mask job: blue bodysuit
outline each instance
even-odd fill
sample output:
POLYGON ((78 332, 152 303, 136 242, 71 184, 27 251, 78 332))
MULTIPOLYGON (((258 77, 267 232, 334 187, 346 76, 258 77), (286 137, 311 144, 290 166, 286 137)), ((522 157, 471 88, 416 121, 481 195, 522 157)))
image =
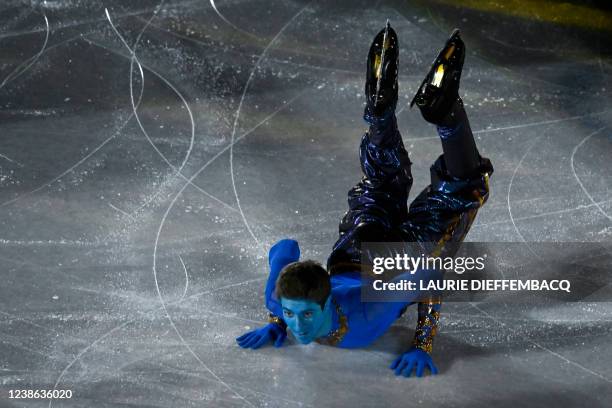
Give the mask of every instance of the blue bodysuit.
MULTIPOLYGON (((488 180, 493 171, 490 161, 479 156, 480 163, 474 174, 462 179, 452 176, 446 168, 442 154, 431 167, 431 184, 418 195, 408 208, 407 204, 408 194, 412 184, 411 164, 398 130, 395 115, 391 114, 381 118, 370 118, 370 129, 362 138, 360 149, 360 162, 364 177, 348 193, 348 208, 339 225, 339 236, 327 261, 327 269, 331 276, 331 294, 333 305, 333 321, 331 333, 319 342, 346 348, 366 346, 384 333, 411 303, 407 302, 361 302, 361 242, 416 242, 427 243, 429 256, 453 256, 456 247, 453 243, 461 242, 467 233, 480 207, 486 202, 489 193, 488 180)), ((284 266, 299 259, 299 246, 295 240, 280 240, 269 252, 270 273, 265 292, 266 305, 271 314, 271 321, 281 322, 283 315, 281 305, 274 292, 277 279, 284 266)), ((441 298, 432 298, 418 303, 418 319, 413 346, 430 353, 440 314, 441 298)), ((464 136, 467 131, 472 138, 468 117, 464 117, 455 127, 437 127, 440 138, 448 140, 464 136)))
MULTIPOLYGON (((404 310, 408 303, 394 302, 361 302, 361 277, 359 272, 348 272, 331 276, 331 295, 334 306, 332 310, 332 333, 337 333, 341 336, 318 341, 348 348, 366 346, 385 332, 404 310)), ((272 248, 269 255, 270 273, 266 287, 266 305, 271 314, 275 316, 283 316, 281 304, 274 294, 275 285, 280 272, 285 265, 299 260, 300 251, 297 241, 286 239, 278 242, 272 248)))

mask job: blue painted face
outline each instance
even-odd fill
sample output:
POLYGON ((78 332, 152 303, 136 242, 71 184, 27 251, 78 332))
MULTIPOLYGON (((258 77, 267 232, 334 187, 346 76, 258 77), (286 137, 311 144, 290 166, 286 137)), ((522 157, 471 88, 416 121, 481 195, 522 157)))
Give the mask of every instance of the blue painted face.
POLYGON ((307 344, 319 337, 325 336, 329 330, 331 325, 330 301, 329 297, 323 310, 319 303, 310 300, 302 299, 292 299, 280 298, 283 311, 283 319, 297 340, 302 344, 307 344))

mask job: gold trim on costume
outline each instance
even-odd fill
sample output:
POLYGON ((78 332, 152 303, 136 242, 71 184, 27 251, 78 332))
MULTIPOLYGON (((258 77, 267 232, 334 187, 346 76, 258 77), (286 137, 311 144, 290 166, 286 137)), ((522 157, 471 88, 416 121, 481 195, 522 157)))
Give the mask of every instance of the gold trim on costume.
POLYGON ((437 332, 437 327, 440 317, 440 311, 441 299, 431 299, 427 302, 423 302, 419 303, 418 317, 418 321, 413 342, 413 346, 422 350, 428 353, 431 353, 433 349, 433 340, 437 332))
POLYGON ((284 328, 286 328, 287 325, 286 324, 281 318, 272 314, 270 314, 268 320, 269 324, 270 323, 276 324, 284 328))
POLYGON ((332 346, 336 346, 339 342, 340 343, 348 331, 349 330, 347 317, 343 314, 341 309, 339 305, 332 299, 333 304, 335 305, 338 316, 339 327, 325 337, 316 339, 318 343, 332 346))

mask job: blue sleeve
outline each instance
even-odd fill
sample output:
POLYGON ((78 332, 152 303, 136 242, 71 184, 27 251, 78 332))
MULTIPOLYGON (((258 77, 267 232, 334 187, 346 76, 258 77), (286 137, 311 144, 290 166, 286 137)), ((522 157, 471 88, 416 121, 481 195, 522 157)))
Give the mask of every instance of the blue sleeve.
POLYGON ((290 239, 284 239, 277 242, 269 251, 269 258, 270 274, 266 285, 265 294, 265 300, 267 309, 273 314, 280 317, 282 315, 280 303, 274 294, 274 291, 278 277, 282 269, 288 264, 299 260, 300 254, 300 250, 297 241, 290 239))

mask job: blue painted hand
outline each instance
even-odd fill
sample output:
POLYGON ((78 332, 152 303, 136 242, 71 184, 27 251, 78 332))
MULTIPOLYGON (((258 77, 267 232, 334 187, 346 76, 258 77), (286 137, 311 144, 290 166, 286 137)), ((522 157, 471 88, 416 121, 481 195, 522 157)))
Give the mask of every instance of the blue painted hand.
POLYGON ((239 346, 243 348, 248 348, 257 349, 269 342, 273 341, 275 347, 281 347, 287 336, 285 329, 275 323, 271 323, 265 326, 246 333, 236 339, 239 346))
POLYGON ((391 364, 390 368, 394 370, 396 375, 402 375, 409 378, 414 368, 417 377, 422 377, 425 371, 425 367, 429 369, 432 375, 436 375, 438 371, 437 367, 435 366, 431 357, 427 352, 417 348, 413 348, 400 356, 391 364))

